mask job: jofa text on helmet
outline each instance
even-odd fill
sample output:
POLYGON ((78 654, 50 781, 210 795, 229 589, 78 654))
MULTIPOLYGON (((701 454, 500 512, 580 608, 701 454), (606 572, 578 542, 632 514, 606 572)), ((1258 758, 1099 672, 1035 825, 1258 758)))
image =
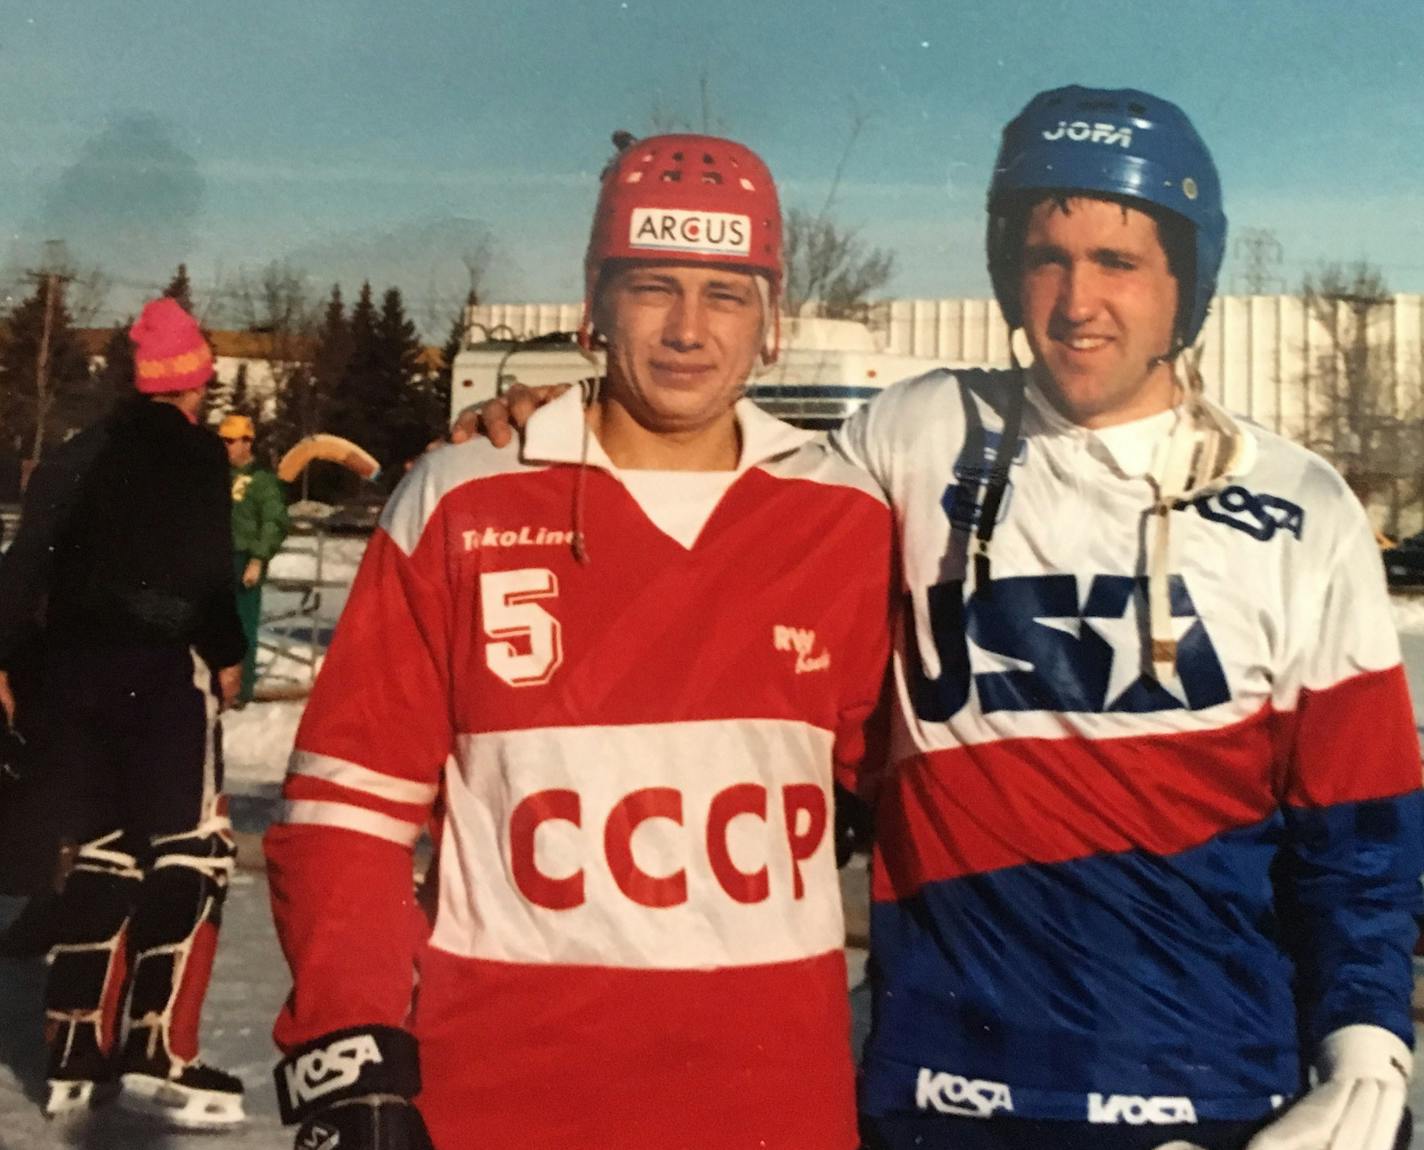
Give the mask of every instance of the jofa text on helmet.
POLYGON ((1132 128, 1128 126, 1120 126, 1105 122, 1067 121, 1060 120, 1057 129, 1042 132, 1043 139, 1052 141, 1065 138, 1077 142, 1086 141, 1110 145, 1116 144, 1124 148, 1130 147, 1132 139, 1132 128))

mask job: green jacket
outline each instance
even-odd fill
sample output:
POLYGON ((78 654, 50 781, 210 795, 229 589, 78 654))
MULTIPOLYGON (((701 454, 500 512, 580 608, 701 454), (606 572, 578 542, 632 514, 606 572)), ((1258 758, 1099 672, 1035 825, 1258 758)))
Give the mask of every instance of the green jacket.
POLYGON ((255 462, 240 468, 230 468, 232 508, 233 551, 268 562, 279 549, 289 530, 289 522, 285 497, 280 483, 273 472, 257 466, 255 462))

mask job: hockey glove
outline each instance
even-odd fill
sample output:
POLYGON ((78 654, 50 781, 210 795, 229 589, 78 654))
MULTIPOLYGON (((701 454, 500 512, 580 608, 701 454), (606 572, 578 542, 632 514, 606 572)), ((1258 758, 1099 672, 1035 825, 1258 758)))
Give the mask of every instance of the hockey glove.
POLYGON ((834 786, 834 827, 836 864, 839 869, 848 864, 853 854, 860 852, 869 853, 873 840, 874 816, 869 804, 837 782, 834 786))
POLYGON ((418 1110, 407 1100, 394 1096, 371 1095, 340 1102, 324 1109, 305 1121, 297 1132, 293 1150, 435 1150, 418 1110))
POLYGON ((285 1125, 300 1124, 295 1146, 301 1150, 433 1150, 423 1122, 410 1100, 421 1090, 417 1043, 408 1032, 394 1027, 372 1026, 332 1032, 294 1051, 274 1071, 282 1120, 285 1125))
POLYGON ((1246 1150, 1391 1150, 1396 1144, 1405 1107, 1412 1062, 1411 1051, 1397 1036, 1379 1026, 1359 1024, 1337 1029, 1322 1040, 1317 1061, 1318 1083, 1250 1142, 1246 1150))

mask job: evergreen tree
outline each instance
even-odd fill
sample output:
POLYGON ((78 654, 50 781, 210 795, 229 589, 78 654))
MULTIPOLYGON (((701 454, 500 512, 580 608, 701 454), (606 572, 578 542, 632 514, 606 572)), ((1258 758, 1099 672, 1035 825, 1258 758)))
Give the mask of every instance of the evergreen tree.
POLYGON ((435 381, 435 387, 440 408, 447 423, 449 419, 454 382, 453 371, 456 358, 464 348, 467 332, 466 318, 467 310, 477 304, 477 293, 472 290, 467 295, 465 308, 454 317, 446 340, 441 349, 441 366, 435 381))
POLYGON ((421 397, 413 384, 424 377, 423 348, 414 322, 406 314, 400 288, 391 287, 384 294, 376 328, 378 361, 386 382, 386 389, 395 399, 392 411, 401 420, 419 419, 423 412, 421 397))
POLYGON ((69 389, 59 397, 58 404, 61 422, 67 430, 85 426, 106 412, 114 404, 134 393, 134 374, 133 347, 128 332, 134 321, 131 317, 127 322, 113 326, 101 352, 102 363, 92 368, 88 384, 81 388, 69 389))
POLYGON ((132 342, 128 333, 135 320, 131 317, 126 322, 114 325, 106 342, 102 354, 104 363, 95 371, 96 378, 115 396, 123 396, 133 388, 135 373, 132 342))
POLYGON ((230 412, 251 415, 259 429, 262 423, 260 407, 252 407, 249 393, 248 374, 248 366, 246 362, 240 362, 231 386, 230 403, 230 412))
POLYGON ((350 439, 367 449, 385 466, 390 464, 389 437, 389 397, 382 394, 383 381, 378 366, 376 327, 377 316, 369 281, 363 283, 357 302, 351 311, 345 341, 346 356, 340 384, 329 398, 327 430, 350 439))
POLYGON ((439 407, 438 390, 433 378, 426 371, 422 358, 423 350, 414 322, 407 317, 400 289, 393 287, 385 292, 376 325, 377 371, 381 382, 380 393, 385 400, 390 424, 390 459, 386 465, 398 474, 397 466, 419 456, 429 442, 444 430, 445 420, 439 407))
POLYGON ((176 271, 162 294, 177 301, 190 315, 195 315, 192 298, 192 286, 185 263, 180 263, 176 271))
POLYGON ((351 357, 351 334, 339 285, 333 284, 318 332, 308 386, 300 398, 302 406, 295 414, 303 436, 325 430, 331 411, 344 384, 351 357))
MULTIPOLYGON (((333 284, 314 342, 310 365, 291 374, 276 396, 275 417, 266 439, 276 458, 302 438, 322 431, 347 435, 356 422, 350 404, 342 411, 351 356, 351 336, 340 286, 333 284)), ((332 503, 360 489, 350 475, 335 467, 318 465, 309 468, 300 481, 301 497, 332 503)))
POLYGON ((59 277, 40 278, 33 294, 20 302, 10 313, 0 347, 0 431, 26 458, 40 459, 45 445, 60 441, 98 415, 101 410, 90 394, 90 375, 87 356, 75 330, 64 297, 64 283, 59 277), (37 371, 47 312, 49 316, 47 367, 41 380, 37 371), (52 288, 55 293, 52 308, 49 295, 52 288))

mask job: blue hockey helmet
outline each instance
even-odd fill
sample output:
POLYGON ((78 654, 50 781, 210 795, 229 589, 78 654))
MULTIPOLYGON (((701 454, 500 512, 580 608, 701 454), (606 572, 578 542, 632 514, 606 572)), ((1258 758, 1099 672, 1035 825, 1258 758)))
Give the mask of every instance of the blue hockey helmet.
POLYGON ((1193 232, 1191 282, 1180 284, 1178 336, 1184 346, 1194 342, 1205 320, 1225 252, 1226 226, 1219 178, 1210 153, 1183 111, 1171 102, 1135 89, 1097 89, 1073 86, 1041 92, 1005 127, 989 191, 988 265, 994 291, 1006 320, 1013 327, 1021 326, 1016 254, 1005 249, 1014 240, 1007 225, 1009 210, 1028 193, 1040 192, 1105 196, 1129 202, 1134 200, 1184 219, 1193 232))

